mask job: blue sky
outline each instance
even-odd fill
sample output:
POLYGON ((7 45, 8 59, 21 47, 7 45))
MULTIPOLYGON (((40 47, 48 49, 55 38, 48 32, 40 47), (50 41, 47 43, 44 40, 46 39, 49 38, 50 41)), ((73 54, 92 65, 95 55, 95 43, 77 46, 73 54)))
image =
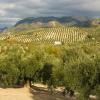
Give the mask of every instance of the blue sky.
POLYGON ((48 16, 83 16, 96 17, 100 17, 100 0, 0 0, 0 26, 4 26, 13 25, 19 20, 27 17, 31 17, 48 16))

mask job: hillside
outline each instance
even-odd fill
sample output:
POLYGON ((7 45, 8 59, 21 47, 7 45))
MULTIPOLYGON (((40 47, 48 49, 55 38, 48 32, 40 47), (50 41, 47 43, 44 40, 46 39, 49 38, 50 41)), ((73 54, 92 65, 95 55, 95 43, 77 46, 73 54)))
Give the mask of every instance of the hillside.
MULTIPOLYGON (((72 25, 76 25, 76 26, 88 26, 89 25, 89 21, 91 20, 88 18, 87 17, 71 17, 71 16, 70 17, 37 17, 37 18, 34 18, 34 17, 25 18, 26 18, 17 22, 15 26, 18 26, 19 24, 31 24, 31 23, 36 23, 39 22, 42 23, 43 26, 45 26, 45 24, 48 24, 50 21, 56 21, 62 24, 70 24, 71 25, 72 22, 72 25)), ((48 25, 47 26, 48 26, 48 25)))
POLYGON ((95 18, 97 19, 93 19, 91 23, 92 23, 93 26, 100 26, 100 18, 95 18))
MULTIPOLYGON (((17 32, 19 31, 8 32, 0 34, 0 75, 1 79, 0 82, 0 86, 4 88, 9 87, 22 86, 26 86, 27 82, 30 83, 29 86, 31 87, 36 83, 44 84, 44 85, 48 86, 48 90, 52 95, 52 96, 46 92, 46 94, 40 93, 41 89, 40 87, 38 93, 39 94, 33 92, 33 100, 50 100, 56 100, 56 95, 52 93, 54 93, 57 87, 64 87, 63 91, 67 91, 69 92, 64 95, 62 92, 60 97, 60 95, 57 96, 57 100, 63 100, 67 100, 67 97, 78 98, 75 100, 92 100, 94 99, 90 99, 91 94, 92 96, 96 98, 95 100, 99 100, 100 96, 100 77, 99 79, 100 73, 100 27, 81 28, 73 27, 57 27, 53 28, 39 28, 31 30, 17 32), (74 92, 74 94, 71 94, 70 90, 74 92)), ((29 98, 29 100, 31 100, 31 99, 28 95, 23 96, 23 95, 24 94, 19 91, 16 97, 16 98, 20 99, 25 97, 25 99, 29 98), (20 97, 19 95, 20 92, 20 97)), ((16 90, 12 88, 12 92, 9 94, 11 95, 7 94, 6 93, 7 99, 13 97, 13 93, 15 97, 16 90)), ((1 89, 0 95, 1 93, 0 97, 3 98, 2 93, 4 96, 5 90, 3 94, 1 89)), ((9 93, 10 90, 8 88, 8 93, 9 93)), ((23 90, 22 88, 18 90, 23 90)), ((29 91, 28 94, 30 95, 29 91)), ((26 94, 28 93, 23 93, 26 94)))
POLYGON ((41 28, 33 30, 21 32, 17 32, 13 33, 13 32, 9 34, 5 33, 7 34, 2 34, 0 38, 0 40, 3 40, 17 42, 27 43, 29 42, 40 43, 44 43, 55 44, 55 42, 60 42, 62 44, 68 44, 78 42, 86 41, 88 37, 87 37, 89 33, 83 30, 83 29, 72 27, 61 27, 57 28, 41 28))
POLYGON ((21 20, 18 21, 18 23, 17 21, 15 25, 5 30, 5 31, 10 32, 17 32, 15 31, 19 32, 24 31, 29 31, 34 29, 43 28, 50 28, 65 27, 75 27, 86 28, 95 27, 93 26, 97 27, 100 26, 100 19, 98 18, 90 18, 82 16, 71 16, 67 17, 36 17, 38 18, 32 17, 25 18, 21 20))
POLYGON ((71 16, 73 17, 70 16, 68 17, 36 17, 38 18, 31 17, 25 18, 17 22, 14 26, 15 27, 13 27, 8 30, 13 31, 13 30, 16 31, 20 31, 34 29, 39 28, 41 28, 50 27, 48 28, 53 27, 57 27, 66 26, 70 26, 85 27, 89 27, 91 24, 91 18, 86 17, 82 16, 78 17, 79 16, 71 16))

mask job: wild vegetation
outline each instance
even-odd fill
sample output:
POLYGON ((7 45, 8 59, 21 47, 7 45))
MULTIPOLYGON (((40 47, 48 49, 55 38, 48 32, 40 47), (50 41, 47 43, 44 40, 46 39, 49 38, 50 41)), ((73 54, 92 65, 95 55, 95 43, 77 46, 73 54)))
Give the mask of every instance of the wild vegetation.
POLYGON ((74 92, 78 100, 88 100, 90 95, 96 95, 99 100, 100 96, 100 34, 99 32, 100 28, 98 27, 94 27, 90 28, 83 29, 73 28, 40 28, 40 29, 22 34, 17 34, 19 33, 7 35, 1 35, 0 48, 0 86, 3 87, 13 87, 16 85, 24 86, 28 83, 31 87, 36 82, 48 85, 48 87, 51 91, 51 94, 55 88, 61 86, 65 87, 65 88, 69 93, 70 91, 70 96, 74 96, 74 92), (53 41, 60 41, 64 43, 63 45, 51 45, 55 42, 53 41), (28 38, 32 40, 31 42, 21 42, 28 38), (35 42, 36 39, 40 39, 36 41, 35 42), (40 42, 38 45, 38 41, 40 42))
POLYGON ((3 87, 5 87, 17 85, 25 85, 28 81, 31 87, 31 83, 38 82, 45 84, 47 84, 50 89, 55 88, 59 86, 63 86, 67 89, 69 89, 79 93, 79 95, 77 95, 80 100, 86 100, 89 96, 91 94, 95 95, 100 96, 100 51, 99 53, 100 48, 100 44, 94 43, 96 44, 85 45, 79 44, 79 46, 61 46, 41 45, 35 45, 30 43, 28 44, 17 44, 1 43, 0 50, 0 85, 3 87))

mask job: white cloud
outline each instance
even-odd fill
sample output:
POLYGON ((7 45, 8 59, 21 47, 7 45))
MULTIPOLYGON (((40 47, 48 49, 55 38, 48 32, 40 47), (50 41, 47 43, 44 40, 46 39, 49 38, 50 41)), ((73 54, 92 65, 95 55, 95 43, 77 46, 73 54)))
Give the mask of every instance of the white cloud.
POLYGON ((15 4, 11 3, 10 4, 2 3, 0 5, 0 9, 11 9, 15 7, 15 4))
POLYGON ((0 16, 6 16, 7 12, 8 9, 12 9, 15 8, 15 4, 9 3, 11 4, 1 3, 0 4, 0 16))
POLYGON ((5 16, 6 14, 7 13, 3 10, 0 10, 0 16, 5 16))
POLYGON ((19 20, 21 20, 21 18, 2 18, 1 17, 0 22, 6 22, 4 21, 9 22, 15 22, 19 20))

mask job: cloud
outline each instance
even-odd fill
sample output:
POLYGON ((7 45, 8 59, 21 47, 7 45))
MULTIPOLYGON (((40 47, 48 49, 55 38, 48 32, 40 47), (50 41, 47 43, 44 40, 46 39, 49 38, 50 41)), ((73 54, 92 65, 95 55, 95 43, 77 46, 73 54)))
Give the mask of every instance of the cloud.
POLYGON ((15 5, 11 3, 12 4, 8 4, 2 3, 0 5, 0 9, 11 9, 15 7, 15 5))
POLYGON ((2 16, 6 15, 6 12, 4 10, 0 10, 0 16, 2 16))
POLYGON ((4 18, 0 19, 1 24, 2 23, 7 22, 7 23, 12 22, 12 23, 22 19, 19 18, 4 18))
POLYGON ((0 5, 0 16, 4 16, 2 17, 6 16, 7 12, 6 10, 11 9, 12 9, 16 6, 14 4, 10 4, 2 3, 0 5))
POLYGON ((82 16, 97 17, 97 16, 100 17, 100 0, 0 0, 0 24, 2 21, 2 24, 4 23, 15 24, 17 20, 16 20, 13 19, 18 19, 19 20, 21 18, 31 17, 48 16, 82 16), (8 18, 8 19, 4 21, 5 20, 2 18, 8 18), (14 20, 13 22, 12 19, 14 20), (8 21, 7 20, 9 20, 9 22, 8 21))

